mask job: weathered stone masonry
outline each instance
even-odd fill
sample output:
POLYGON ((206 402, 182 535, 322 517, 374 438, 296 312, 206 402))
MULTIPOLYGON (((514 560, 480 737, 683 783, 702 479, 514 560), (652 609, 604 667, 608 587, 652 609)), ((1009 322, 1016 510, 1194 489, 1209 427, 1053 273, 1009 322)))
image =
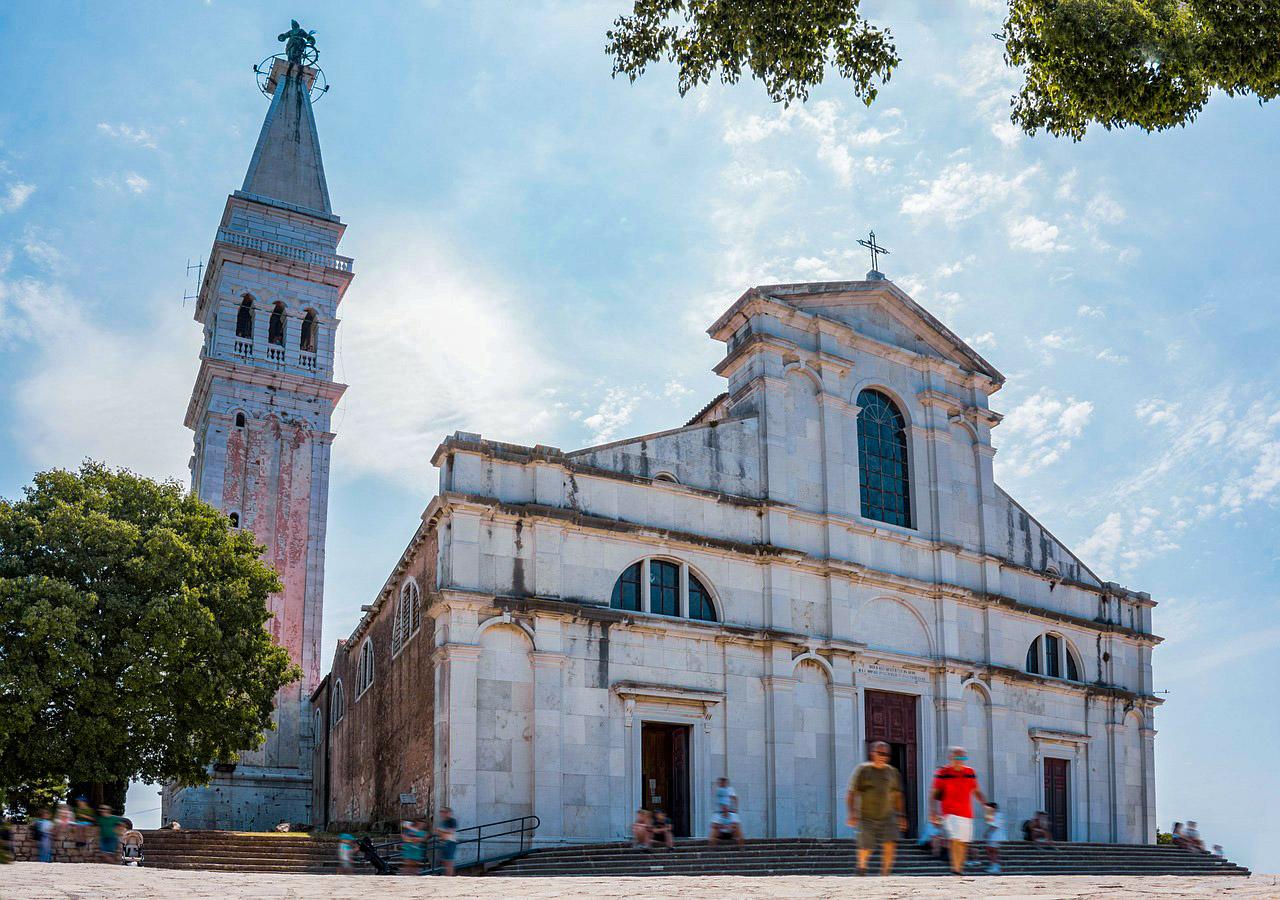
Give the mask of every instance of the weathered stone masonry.
MULTIPOLYGON (((633 812, 652 788, 642 730, 654 724, 683 730, 689 745, 680 762, 692 832, 705 830, 714 776, 728 773, 739 789, 744 825, 751 835, 846 834, 839 791, 877 725, 868 712, 885 697, 911 704, 912 802, 923 810, 928 773, 953 742, 967 745, 984 785, 1013 823, 1050 804, 1072 840, 1148 841, 1154 838, 1152 647, 1150 597, 1103 581, 993 482, 991 433, 1001 420, 987 405, 1004 377, 890 282, 766 286, 747 291, 709 330, 727 349, 717 369, 729 388, 685 427, 570 453, 505 444, 462 433, 445 440, 434 456, 441 483, 415 540, 436 536, 436 589, 424 595, 436 651, 411 683, 434 685, 430 813, 447 802, 467 825, 536 812, 541 842, 624 838, 633 812), (871 518, 858 498, 863 477, 859 396, 875 390, 901 414, 910 503, 906 527, 871 518), (638 564, 680 572, 678 615, 610 607, 621 574, 638 564), (696 581, 709 596, 717 621, 690 619, 685 586, 696 581), (1050 797, 1049 766, 1066 775, 1050 797)), ((372 806, 373 755, 410 752, 403 743, 366 749, 346 784, 329 786, 328 816, 372 806)), ((335 659, 334 672, 351 672, 365 636, 381 662, 390 652, 378 625, 401 581, 397 572, 335 659)), ((398 676, 375 681, 356 707, 385 692, 408 701, 398 676)), ((357 738, 331 728, 330 751, 357 738)), ((427 778, 420 755, 401 778, 427 778)), ((658 602, 653 584, 640 586, 646 604, 658 602)))

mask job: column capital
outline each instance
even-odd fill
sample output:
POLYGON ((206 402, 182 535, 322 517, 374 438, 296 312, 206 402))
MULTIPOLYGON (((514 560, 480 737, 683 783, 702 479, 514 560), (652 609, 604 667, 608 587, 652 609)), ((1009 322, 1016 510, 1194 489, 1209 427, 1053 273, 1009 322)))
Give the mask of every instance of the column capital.
POLYGON ((567 655, 561 652, 545 651, 531 651, 529 655, 535 668, 548 669, 557 668, 562 668, 565 664, 567 660, 567 655))
POLYGON ((477 644, 447 643, 440 646, 437 651, 445 662, 464 661, 473 661, 478 660, 482 648, 477 644))

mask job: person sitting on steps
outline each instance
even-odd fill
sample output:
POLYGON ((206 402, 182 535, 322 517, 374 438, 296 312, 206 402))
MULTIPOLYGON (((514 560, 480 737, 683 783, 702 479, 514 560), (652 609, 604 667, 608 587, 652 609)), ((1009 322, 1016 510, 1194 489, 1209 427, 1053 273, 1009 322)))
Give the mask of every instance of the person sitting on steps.
POLYGON ((674 849, 674 839, 672 823, 662 810, 654 810, 652 818, 650 834, 654 843, 664 846, 668 849, 674 849))

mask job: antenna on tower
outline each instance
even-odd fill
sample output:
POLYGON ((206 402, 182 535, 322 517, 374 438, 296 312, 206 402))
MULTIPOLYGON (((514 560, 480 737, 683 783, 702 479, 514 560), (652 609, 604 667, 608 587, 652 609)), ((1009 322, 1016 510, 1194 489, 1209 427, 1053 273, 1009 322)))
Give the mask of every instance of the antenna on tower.
POLYGON ((186 272, 189 279, 192 271, 196 271, 195 291, 184 290, 183 303, 184 308, 187 300, 197 300, 202 284, 204 263, 202 259, 193 265, 188 257, 186 268, 186 272))

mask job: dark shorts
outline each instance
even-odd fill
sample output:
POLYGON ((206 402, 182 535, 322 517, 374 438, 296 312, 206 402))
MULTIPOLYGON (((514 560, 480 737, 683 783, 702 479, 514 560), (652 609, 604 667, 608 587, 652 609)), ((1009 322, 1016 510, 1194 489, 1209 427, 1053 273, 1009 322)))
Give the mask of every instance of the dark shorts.
POLYGON ((457 851, 457 841, 441 841, 440 860, 446 862, 452 862, 456 859, 457 851))
POLYGON ((896 843, 899 839, 900 834, 898 826, 898 820, 895 815, 881 820, 860 820, 857 839, 858 849, 873 849, 885 843, 896 843))
POLYGON ((100 837, 100 852, 114 855, 118 850, 119 845, 117 836, 100 837))

